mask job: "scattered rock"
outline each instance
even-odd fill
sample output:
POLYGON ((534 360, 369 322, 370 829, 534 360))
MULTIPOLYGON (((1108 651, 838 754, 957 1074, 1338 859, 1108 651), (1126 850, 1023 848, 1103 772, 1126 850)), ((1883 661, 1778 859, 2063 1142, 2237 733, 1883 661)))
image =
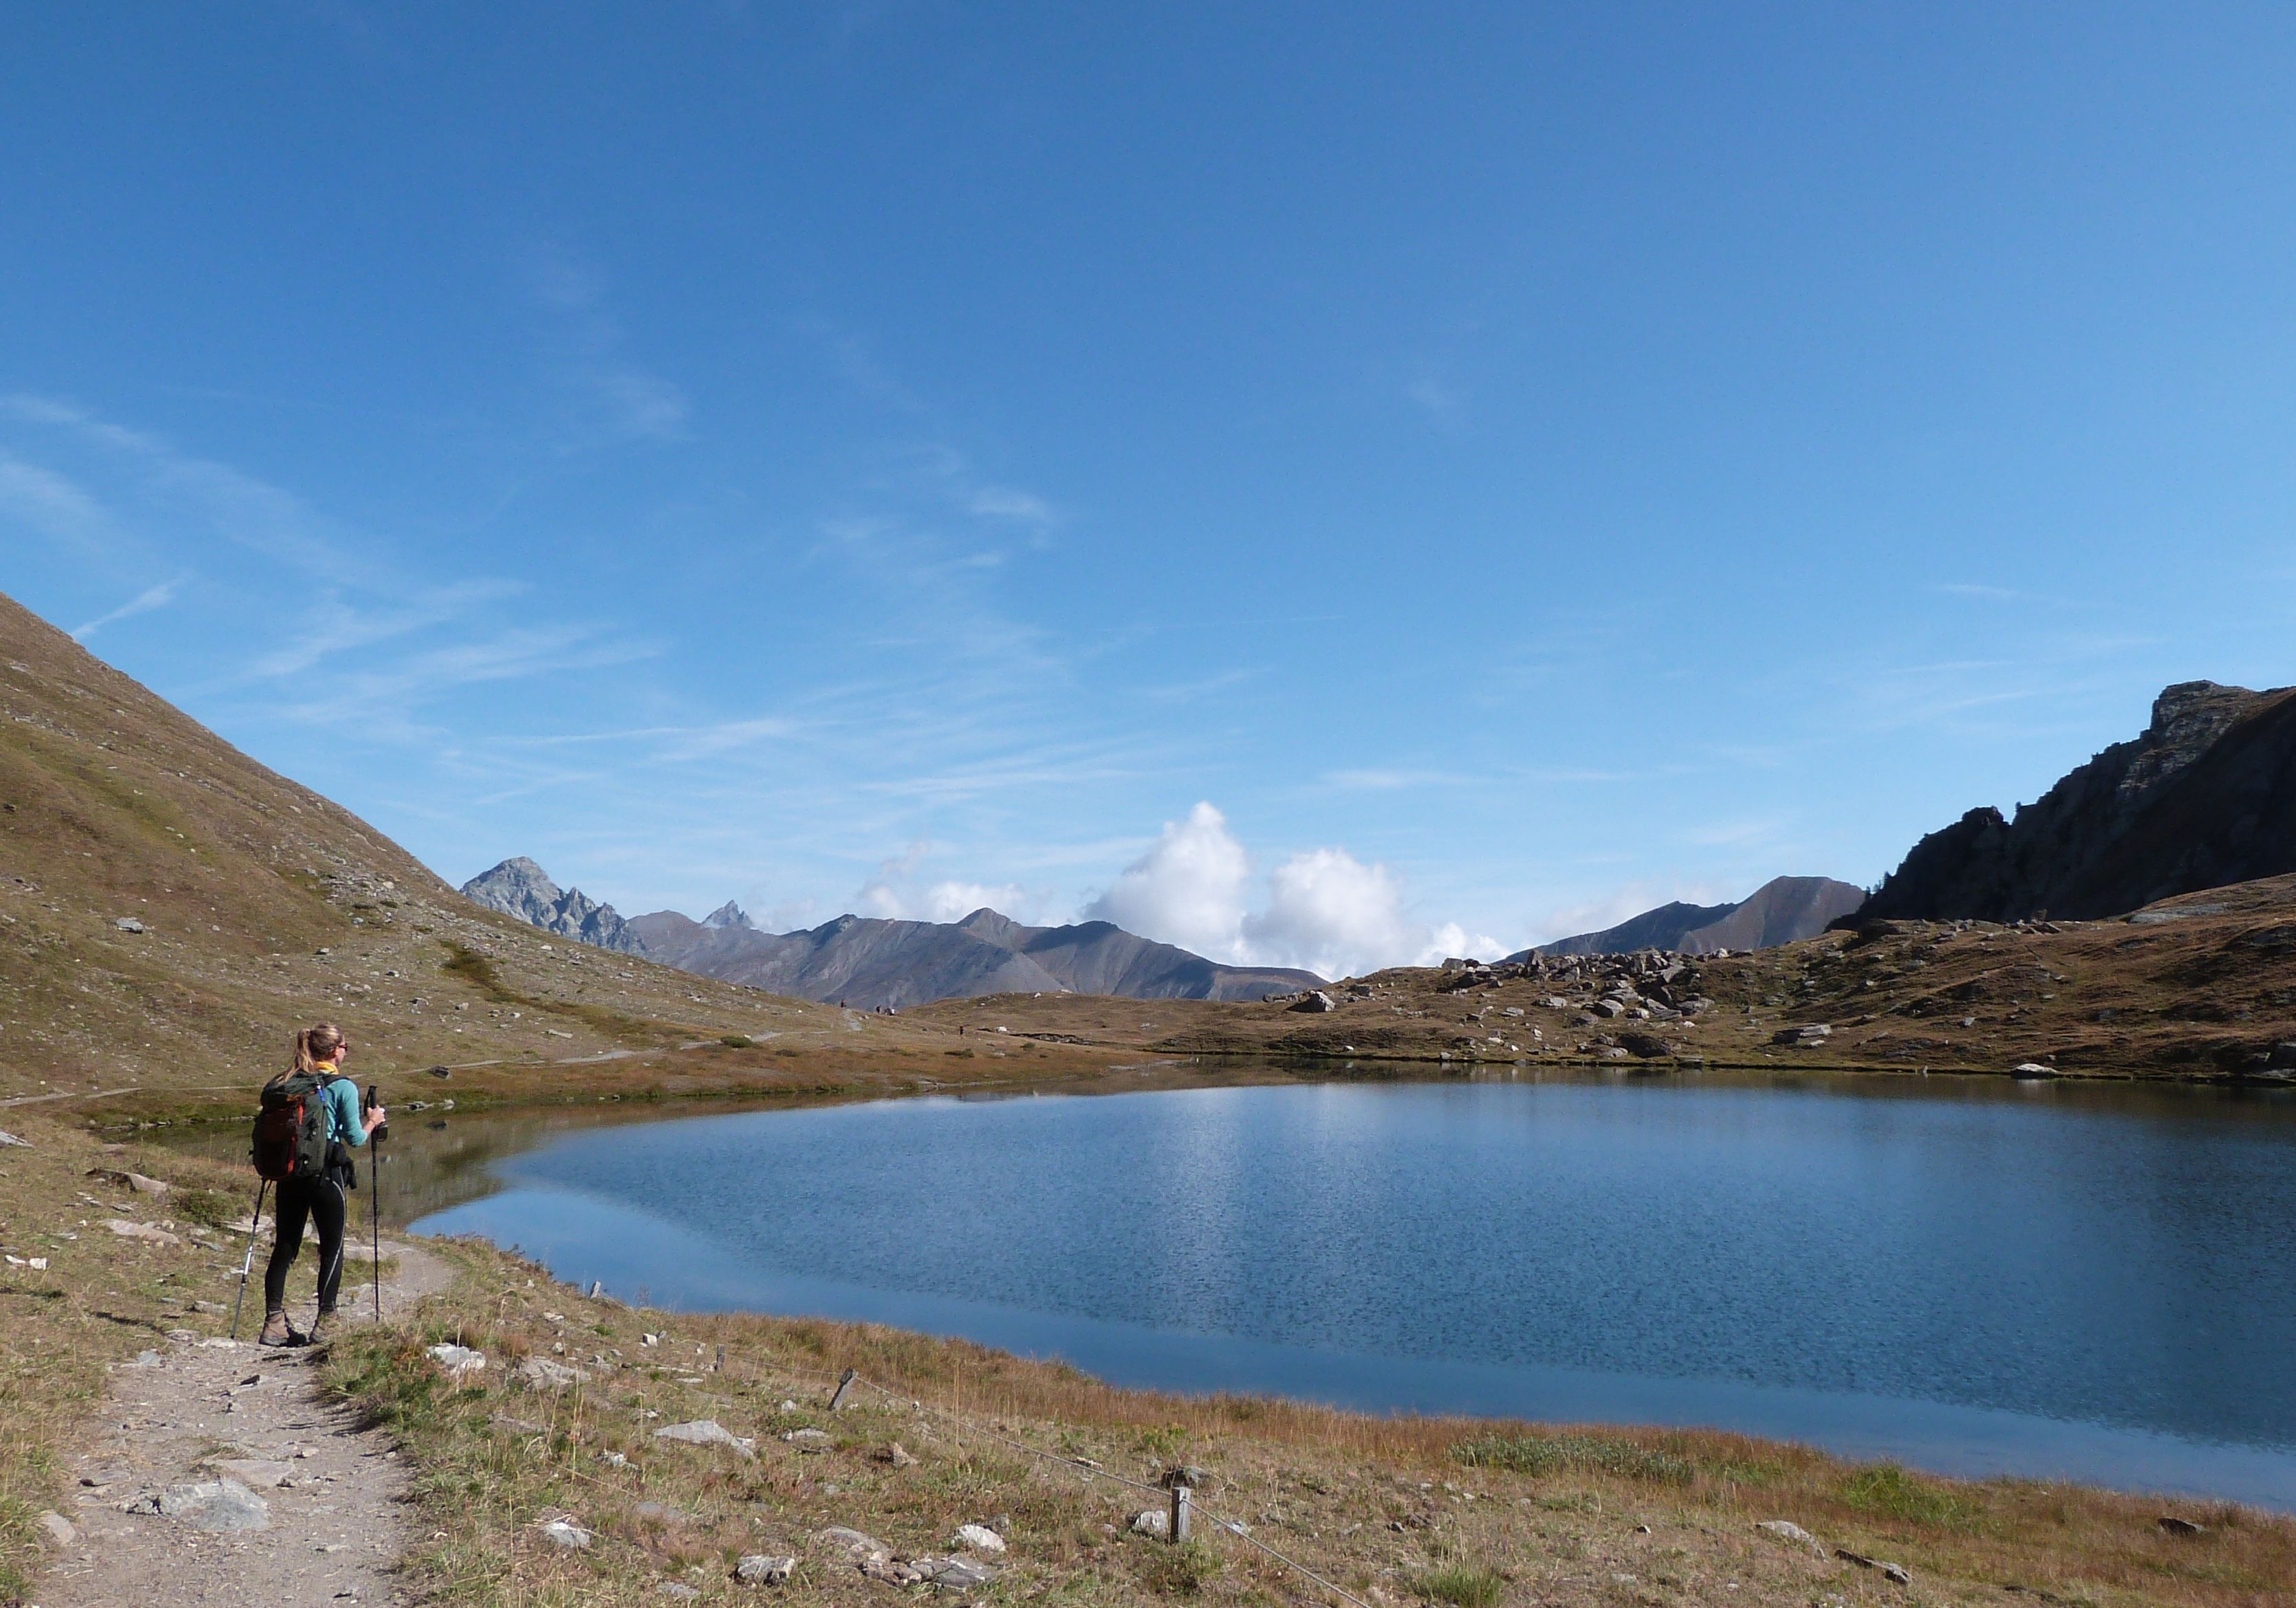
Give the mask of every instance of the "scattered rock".
POLYGON ((1830 1024, 1819 1023, 1780 1029, 1773 1034, 1771 1042, 1779 1045, 1809 1045, 1825 1042, 1829 1038, 1833 1030, 1830 1024))
POLYGON ((32 1147, 29 1142, 4 1130, 0 1130, 0 1147, 32 1147))
POLYGON ((594 1538, 594 1532, 562 1516, 547 1521, 539 1526, 541 1533, 554 1545, 563 1549, 578 1550, 588 1549, 594 1538))
POLYGON ((876 1456, 879 1460, 897 1468, 914 1467, 919 1460, 897 1440, 890 1444, 876 1456))
POLYGON ((173 1246, 184 1243, 180 1237, 152 1223, 135 1223, 125 1218, 105 1218, 104 1226, 116 1235, 144 1241, 152 1243, 173 1246))
POLYGON ((735 1436, 714 1421, 704 1419, 665 1426, 654 1432, 655 1438, 694 1445, 726 1445, 744 1457, 754 1457, 754 1443, 752 1440, 735 1436))
POLYGON ((450 1380, 460 1380, 472 1374, 484 1370, 488 1365, 488 1359, 482 1352, 453 1343, 439 1343, 428 1348, 428 1354, 439 1363, 450 1380))
POLYGON ((52 1510, 41 1514, 37 1522, 49 1544, 59 1548, 70 1546, 76 1540, 77 1531, 72 1523, 59 1514, 52 1510))
POLYGON ((1294 1012, 1315 1013, 1327 1013, 1338 1009, 1337 1004, 1331 996, 1321 990, 1308 990, 1287 1009, 1294 1012))
POLYGON ((201 1530, 227 1531, 266 1529, 270 1523, 267 1502, 234 1480, 179 1484, 140 1497, 127 1505, 126 1512, 161 1515, 201 1530))
POLYGON ((138 919, 132 917, 124 917, 115 920, 113 924, 119 931, 134 934, 141 934, 146 931, 144 924, 138 919))
POLYGON ((513 1371, 513 1377, 535 1389, 554 1391, 564 1390, 588 1378, 588 1372, 579 1367, 557 1362, 537 1356, 529 1356, 521 1361, 513 1371))
POLYGON ((1131 1518, 1128 1527, 1132 1533, 1160 1538, 1168 1534, 1169 1516, 1168 1510, 1158 1508, 1139 1511, 1131 1518))
POLYGON ((1756 1528, 1794 1544, 1808 1546, 1816 1556, 1823 1558, 1827 1555, 1824 1548, 1810 1533, 1793 1522, 1781 1520, 1758 1522, 1756 1528))
POLYGON ((792 1576, 797 1561, 794 1556, 756 1554, 741 1556, 734 1570, 735 1578, 748 1584, 778 1585, 787 1583, 792 1576))
POLYGON ((693 1523, 693 1515, 675 1505, 656 1501, 645 1501, 636 1504, 631 1510, 633 1516, 643 1522, 670 1527, 680 1527, 693 1523))
POLYGON ((999 1576, 999 1571, 977 1560, 951 1557, 923 1557, 911 1561, 909 1567, 918 1578, 931 1584, 937 1590, 961 1591, 993 1583, 999 1576))
POLYGON ((781 1437, 784 1441, 797 1446, 800 1451, 817 1451, 825 1449, 834 1440, 827 1432, 808 1427, 784 1432, 781 1437))
POLYGON ((697 1587, 685 1582, 668 1579, 657 1581, 656 1589, 660 1595, 680 1600, 690 1600, 698 1598, 701 1594, 697 1587))
POLYGON ((977 1523, 968 1523, 958 1527, 952 1542, 952 1546, 990 1555, 1001 1555, 1007 1550, 1007 1543, 996 1530, 977 1523))
POLYGON ((600 1454, 599 1461, 611 1467, 621 1468, 628 1466, 629 1459, 619 1451, 610 1450, 600 1454))
POLYGON ((2159 1527, 2166 1532, 2173 1535, 2191 1537, 2206 1534, 2206 1527, 2193 1521, 2171 1515, 2162 1515, 2157 1521, 2159 1527))
POLYGON ((1884 1561, 1848 1550, 1837 1548, 1834 1555, 1861 1567, 1876 1571, 1893 1582, 1901 1585, 1911 1585, 1911 1572, 1902 1564, 1884 1561))
POLYGON ((2029 1062, 2018 1064, 2013 1071, 2013 1077, 2021 1079, 2050 1079, 2061 1076, 2055 1068, 2038 1062, 2029 1062))
POLYGON ((820 1531, 814 1537, 816 1545, 859 1566, 867 1567, 871 1563, 882 1563, 890 1560, 890 1549, 886 1545, 864 1532, 843 1527, 832 1527, 820 1531))

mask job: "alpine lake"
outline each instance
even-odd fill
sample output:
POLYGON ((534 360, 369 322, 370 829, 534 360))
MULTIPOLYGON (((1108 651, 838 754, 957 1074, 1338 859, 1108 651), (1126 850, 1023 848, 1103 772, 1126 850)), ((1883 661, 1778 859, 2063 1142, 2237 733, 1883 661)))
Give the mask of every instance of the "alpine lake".
POLYGON ((1885 1076, 1496 1075, 1436 1079, 1237 1063, 1141 1069, 1062 1087, 754 1110, 630 1103, 483 1114, 399 1113, 391 1128, 385 1212, 424 1234, 482 1235, 635 1303, 866 1320, 1058 1358, 1119 1385, 1308 1398, 1365 1410, 1726 1428, 1947 1473, 2030 1475, 2296 1507, 2296 1090, 1885 1076))

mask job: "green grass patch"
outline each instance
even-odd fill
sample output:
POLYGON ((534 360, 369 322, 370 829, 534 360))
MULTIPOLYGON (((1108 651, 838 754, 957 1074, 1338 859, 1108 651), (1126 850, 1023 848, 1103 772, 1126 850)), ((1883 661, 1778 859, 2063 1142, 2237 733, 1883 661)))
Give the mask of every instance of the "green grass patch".
POLYGON ((1493 1608, 1503 1598, 1505 1582, 1500 1574, 1485 1567, 1462 1562, 1422 1573, 1413 1584, 1418 1594, 1432 1601, 1453 1604, 1455 1608, 1493 1608))
POLYGON ((1551 1436, 1486 1434, 1455 1444, 1452 1457, 1466 1465, 1537 1476, 1562 1473, 1599 1473, 1659 1483, 1688 1484, 1698 1472, 1693 1462, 1670 1453, 1651 1449, 1619 1438, 1576 1435, 1551 1436))
POLYGON ((1970 1505, 1939 1485, 1910 1473, 1899 1464, 1885 1464, 1857 1471, 1842 1482, 1840 1495, 1845 1505, 1861 1513, 1926 1525, 1943 1527, 1965 1524, 1973 1514, 1970 1505))

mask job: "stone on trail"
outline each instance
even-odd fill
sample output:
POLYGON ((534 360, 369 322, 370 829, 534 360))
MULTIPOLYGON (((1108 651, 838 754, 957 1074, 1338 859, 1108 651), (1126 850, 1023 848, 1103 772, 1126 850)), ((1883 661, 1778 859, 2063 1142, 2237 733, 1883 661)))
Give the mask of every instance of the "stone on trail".
POLYGON ((567 1550, 580 1550, 589 1548, 594 1533, 565 1518, 556 1518, 544 1522, 538 1527, 542 1534, 555 1546, 567 1550))
POLYGON ((743 1457, 754 1457, 754 1441, 747 1438, 736 1437, 713 1420, 705 1419, 665 1426, 654 1432, 655 1438, 694 1445, 724 1445, 731 1448, 743 1457))
POLYGON ((213 1465, 218 1472, 255 1489, 284 1486, 291 1482, 298 1472, 291 1462, 258 1459, 217 1460, 213 1465))
POLYGON ((42 1514, 37 1522, 50 1545, 59 1547, 70 1546, 76 1538, 77 1532, 74 1526, 60 1514, 51 1510, 42 1514))
POLYGON ((958 1527, 952 1542, 953 1546, 988 1555, 1000 1555, 1006 1551, 1006 1541, 993 1530, 980 1524, 968 1523, 958 1527))
POLYGON ((742 1555, 734 1570, 735 1578, 748 1584, 777 1585, 786 1583, 792 1576, 797 1561, 794 1556, 757 1554, 742 1555))
POLYGON ((488 1365, 488 1359, 482 1352, 453 1343, 440 1343, 428 1348, 428 1354, 439 1364, 450 1380, 459 1380, 471 1374, 484 1370, 488 1365))
POLYGON ((1758 1522, 1756 1528, 1797 1545, 1807 1546, 1816 1556, 1823 1558, 1826 1556, 1825 1549, 1810 1533, 1792 1522, 1781 1520, 1758 1522))
POLYGON ((258 1530, 270 1526, 267 1502, 234 1480, 179 1484, 141 1497, 127 1505, 127 1512, 141 1514, 155 1514, 203 1530, 217 1531, 258 1530))

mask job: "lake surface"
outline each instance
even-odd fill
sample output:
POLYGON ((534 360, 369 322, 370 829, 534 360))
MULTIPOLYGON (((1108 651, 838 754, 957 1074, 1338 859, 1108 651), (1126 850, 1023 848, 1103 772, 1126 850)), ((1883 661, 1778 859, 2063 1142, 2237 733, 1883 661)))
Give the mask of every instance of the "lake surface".
POLYGON ((2080 1089, 1923 1079, 1745 1087, 1642 1079, 1233 1086, 1111 1095, 919 1099, 613 1127, 554 1136, 489 1164, 501 1190, 424 1218, 423 1231, 480 1233, 627 1298, 669 1306, 866 1318, 1064 1359, 1123 1384, 1275 1392, 1369 1408, 1728 1427, 1952 1473, 2015 1472, 2296 1505, 2296 1101, 2203 1090, 2080 1089))

